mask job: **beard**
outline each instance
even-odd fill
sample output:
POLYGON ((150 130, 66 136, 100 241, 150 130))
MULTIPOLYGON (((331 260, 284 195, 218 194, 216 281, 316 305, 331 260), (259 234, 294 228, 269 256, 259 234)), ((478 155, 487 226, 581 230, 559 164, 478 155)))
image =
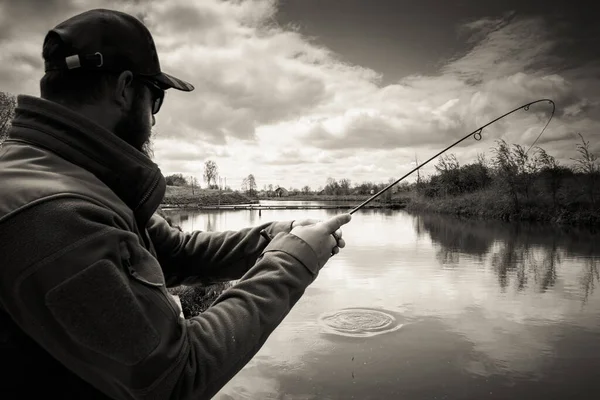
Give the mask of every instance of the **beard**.
POLYGON ((144 110, 147 106, 143 100, 138 98, 138 101, 135 101, 130 112, 123 117, 115 126, 114 133, 123 140, 140 152, 149 158, 153 157, 152 129, 144 110))

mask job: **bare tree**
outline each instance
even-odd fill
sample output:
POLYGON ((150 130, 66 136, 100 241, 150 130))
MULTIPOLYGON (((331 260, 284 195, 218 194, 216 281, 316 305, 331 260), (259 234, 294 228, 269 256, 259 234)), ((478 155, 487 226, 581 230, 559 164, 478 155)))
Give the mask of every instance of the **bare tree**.
POLYGON ((477 156, 477 161, 476 163, 481 166, 487 168, 488 166, 488 162, 486 158, 485 153, 478 153, 477 156))
POLYGON ((249 174, 247 178, 248 194, 250 195, 254 195, 256 191, 257 187, 256 181, 254 176, 252 175, 254 174, 249 174))
POLYGON ((441 173, 446 172, 457 170, 460 166, 455 154, 447 154, 449 155, 442 154, 438 160, 438 164, 435 167, 437 171, 441 173))
POLYGON ((581 133, 578 133, 583 143, 577 145, 577 150, 580 154, 580 157, 577 159, 573 159, 576 163, 576 170, 583 173, 588 173, 592 174, 597 172, 600 170, 600 166, 598 163, 598 157, 590 151, 589 146, 589 141, 586 141, 581 133))
POLYGON ((192 195, 195 195, 195 188, 200 188, 198 184, 198 179, 194 176, 190 176, 189 181, 189 183, 192 189, 192 195))
MULTIPOLYGON (((416 170, 417 174, 417 189, 420 184, 421 182, 420 172, 420 169, 418 169, 416 170)), ((417 167, 419 166, 418 159, 416 153, 415 154, 415 167, 417 167)))
POLYGON ((217 164, 213 161, 209 160, 205 162, 204 172, 203 176, 209 187, 211 187, 211 182, 214 182, 215 186, 217 184, 216 179, 217 181, 218 173, 218 168, 217 164))

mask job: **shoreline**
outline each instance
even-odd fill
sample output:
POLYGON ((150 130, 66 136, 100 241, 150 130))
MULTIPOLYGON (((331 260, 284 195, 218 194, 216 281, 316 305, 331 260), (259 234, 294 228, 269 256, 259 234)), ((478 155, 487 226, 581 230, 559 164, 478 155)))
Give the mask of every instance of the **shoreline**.
MULTIPOLYGON (((268 205, 256 203, 246 204, 231 204, 195 205, 188 204, 182 205, 166 204, 161 204, 160 207, 163 210, 282 210, 299 209, 303 210, 318 209, 352 209, 359 205, 356 201, 351 204, 314 205, 276 205, 270 204, 268 205)), ((368 204, 362 207, 365 209, 395 209, 395 210, 408 208, 406 203, 398 203, 396 204, 368 204)))
MULTIPOLYGON (((462 218, 516 222, 536 222, 554 225, 564 225, 593 227, 600 227, 600 210, 581 202, 572 202, 555 206, 545 198, 536 196, 526 201, 520 201, 520 207, 516 210, 507 194, 488 189, 456 196, 449 196, 438 198, 425 197, 413 192, 395 193, 391 200, 379 198, 364 206, 363 209, 401 210, 458 216, 462 218)), ((201 191, 195 195, 182 189, 170 188, 159 208, 166 210, 281 210, 296 209, 300 210, 323 209, 351 210, 369 198, 369 195, 298 195, 282 197, 249 197, 238 192, 201 191), (297 203, 313 201, 322 204, 285 204, 291 202, 297 203), (268 201, 270 204, 260 204, 260 201, 268 201)))
POLYGON ((420 212, 454 216, 464 219, 478 220, 501 221, 515 223, 538 223, 553 226, 565 226, 582 227, 596 229, 600 228, 600 210, 596 210, 576 204, 555 207, 540 201, 523 201, 519 209, 515 210, 510 201, 506 196, 496 194, 492 192, 475 192, 467 195, 437 199, 428 199, 417 196, 405 209, 410 212, 420 212))

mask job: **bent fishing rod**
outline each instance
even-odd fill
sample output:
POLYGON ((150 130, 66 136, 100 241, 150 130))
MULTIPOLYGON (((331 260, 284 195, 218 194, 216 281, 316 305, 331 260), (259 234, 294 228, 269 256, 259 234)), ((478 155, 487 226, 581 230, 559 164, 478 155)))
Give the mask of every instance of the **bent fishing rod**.
POLYGON ((436 154, 423 163, 419 165, 403 176, 387 186, 353 209, 348 214, 352 214, 366 205, 395 185, 407 177, 427 164, 434 159, 465 140, 472 136, 478 141, 482 139, 482 133, 483 129, 504 118, 522 109, 527 112, 531 105, 542 102, 547 102, 552 105, 552 111, 548 120, 545 126, 526 152, 527 154, 544 132, 554 115, 556 107, 554 101, 550 99, 539 99, 516 108, 508 112, 480 127, 452 144, 436 154))

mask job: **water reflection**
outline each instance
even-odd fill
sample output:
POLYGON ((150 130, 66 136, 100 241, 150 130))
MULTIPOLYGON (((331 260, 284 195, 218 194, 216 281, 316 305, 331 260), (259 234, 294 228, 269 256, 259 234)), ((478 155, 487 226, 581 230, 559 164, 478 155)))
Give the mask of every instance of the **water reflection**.
POLYGON ((582 302, 586 302, 600 279, 598 268, 600 248, 594 245, 600 242, 600 235, 583 229, 543 225, 506 223, 483 221, 466 221, 456 218, 437 215, 416 215, 414 222, 414 228, 418 235, 428 235, 437 247, 436 258, 443 267, 459 265, 462 257, 469 256, 484 265, 489 265, 496 272, 498 285, 504 292, 511 284, 518 292, 530 288, 543 294, 557 283, 557 269, 561 267, 564 258, 568 256, 571 266, 574 259, 585 260, 580 271, 582 302))
POLYGON ((595 287, 600 281, 599 265, 600 263, 598 258, 592 258, 590 257, 585 260, 584 272, 581 279, 581 284, 584 290, 584 302, 586 302, 595 289, 595 287))
MULTIPOLYGON (((598 389, 590 389, 600 368, 600 295, 598 235, 582 230, 533 225, 463 220, 435 215, 412 215, 402 211, 360 210, 343 230, 348 246, 329 262, 320 275, 254 358, 215 398, 280 399, 413 399, 434 398, 457 399, 504 399, 508 398, 585 399, 597 397, 598 389), (374 336, 350 337, 330 334, 320 323, 322 315, 337 316, 340 310, 357 309, 384 310, 404 326, 400 329, 374 336)), ((218 230, 237 229, 269 221, 308 218, 324 219, 341 211, 331 210, 263 210, 261 217, 256 210, 189 213, 182 225, 184 230, 218 230)), ((362 319, 361 315, 335 323, 335 329, 355 329, 355 321, 383 327, 387 320, 362 319)), ((173 220, 184 217, 173 212, 173 220)))

